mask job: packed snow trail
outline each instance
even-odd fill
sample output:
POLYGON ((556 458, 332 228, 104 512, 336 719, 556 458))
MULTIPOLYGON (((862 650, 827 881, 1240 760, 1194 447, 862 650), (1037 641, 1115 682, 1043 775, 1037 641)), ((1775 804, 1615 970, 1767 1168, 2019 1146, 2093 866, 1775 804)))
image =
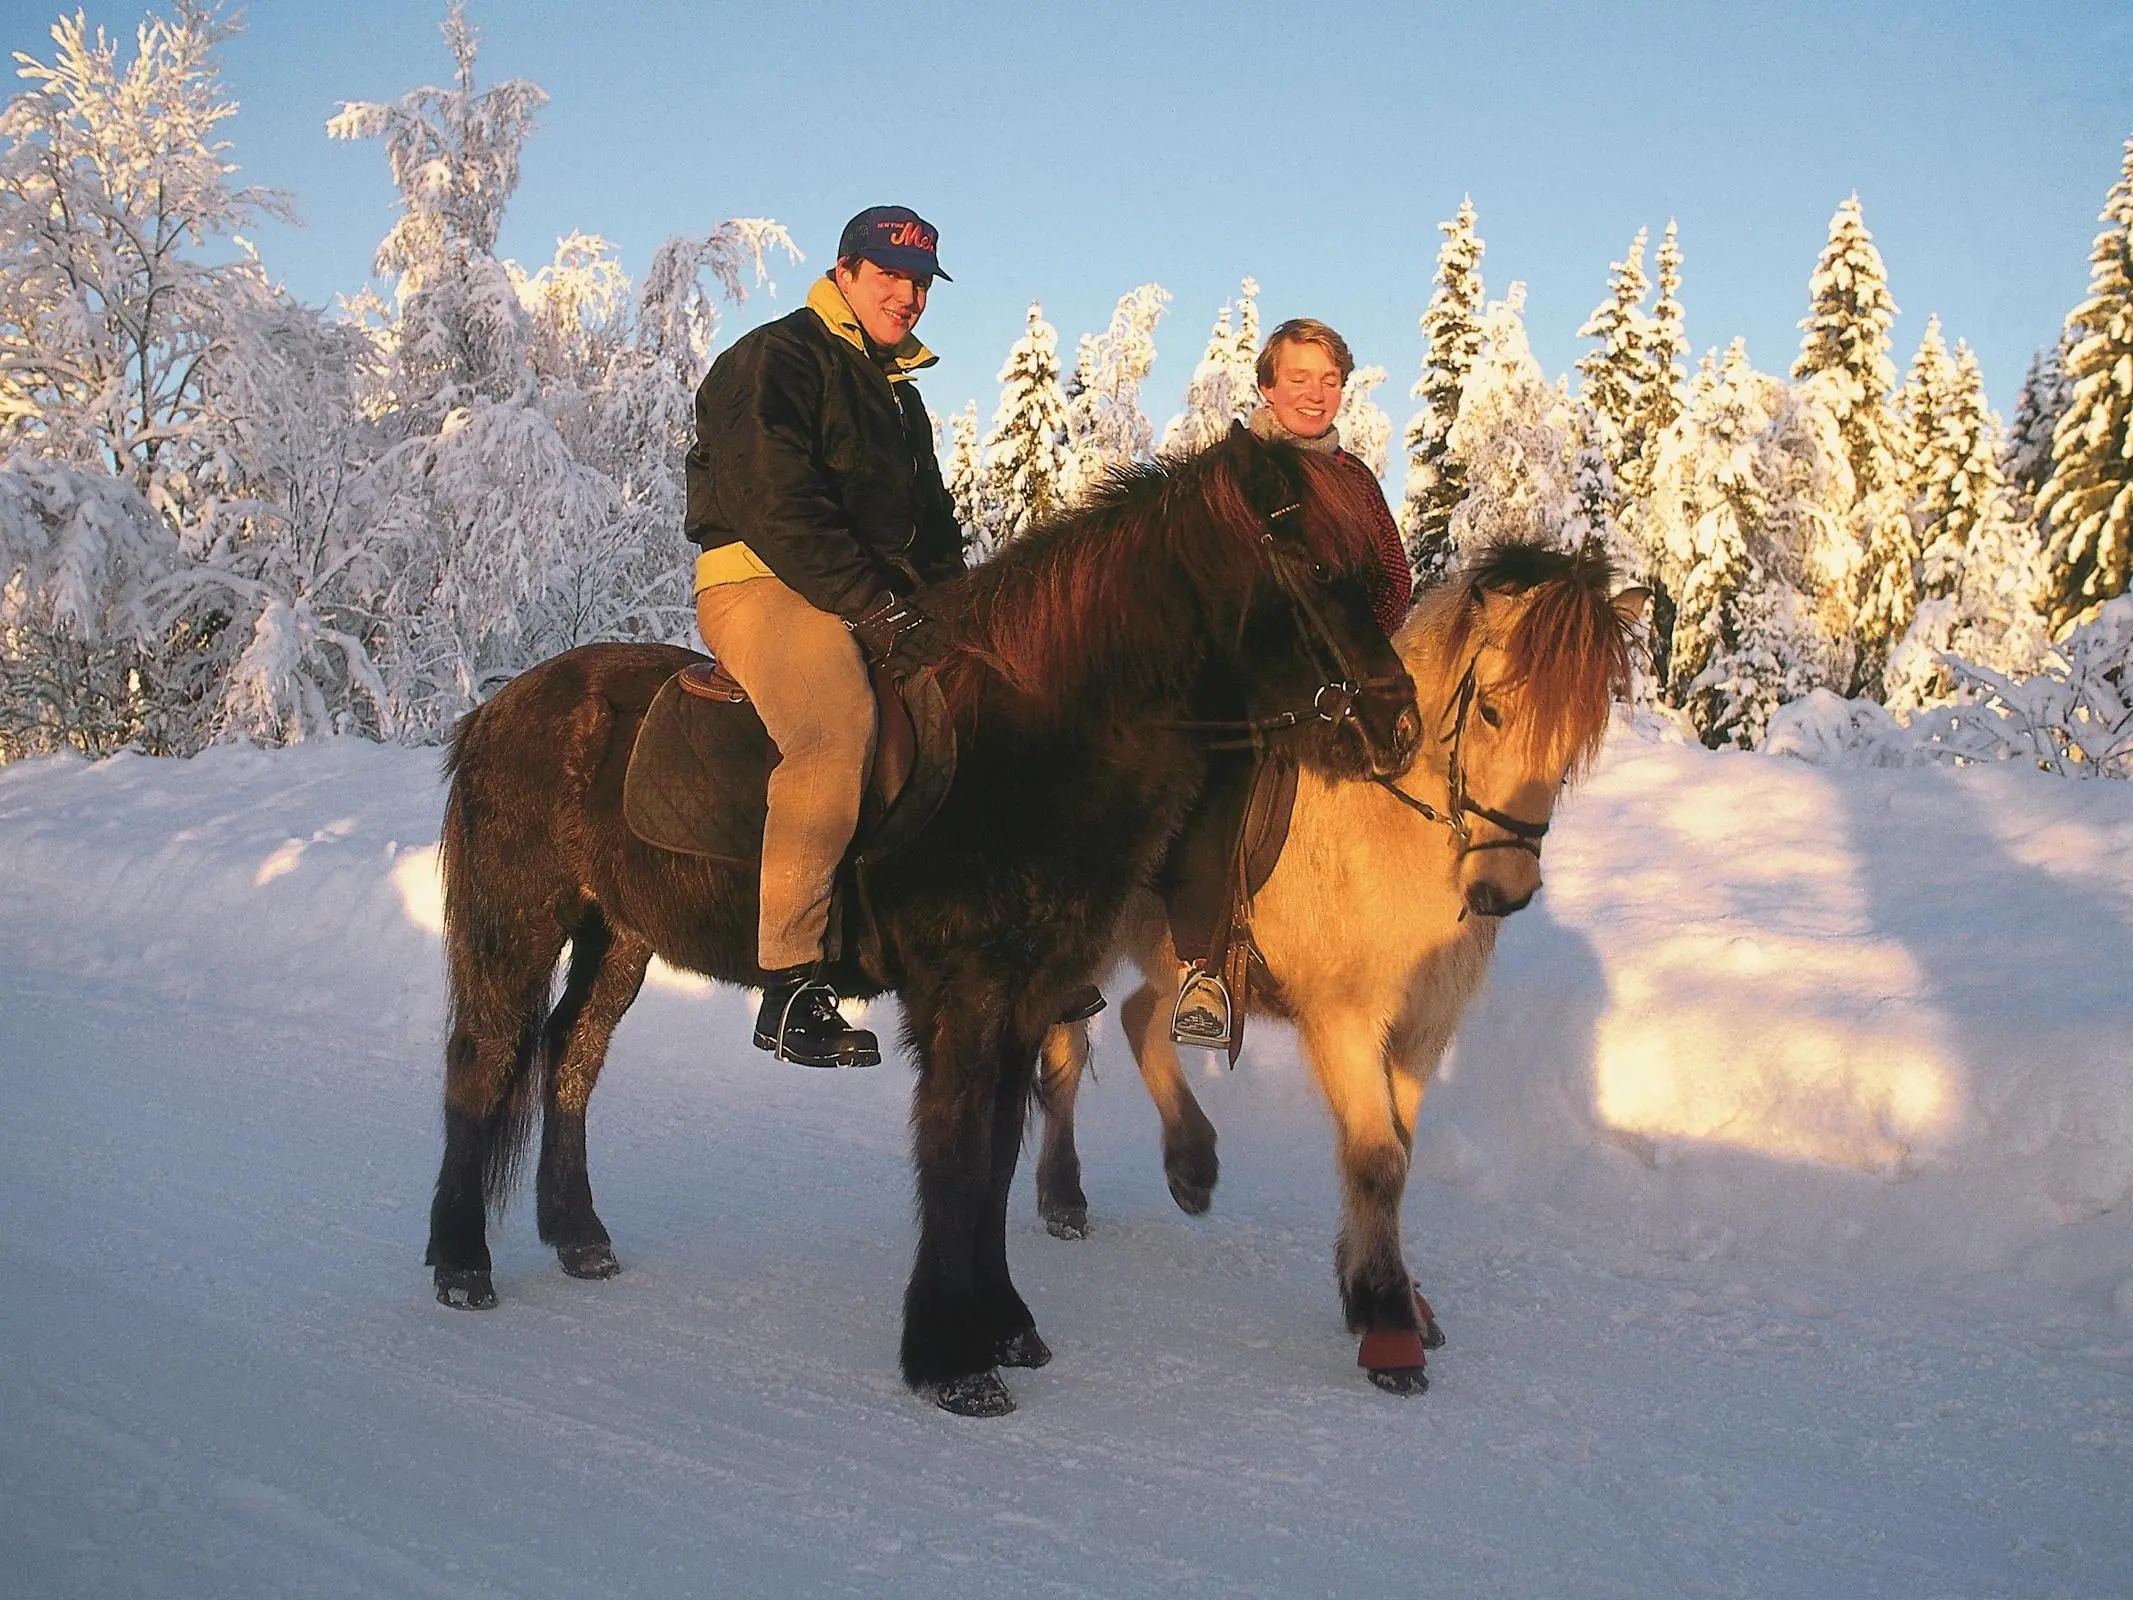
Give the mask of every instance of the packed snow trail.
POLYGON ((1327 1129, 1280 1027, 1256 1028, 1240 1071, 1201 1084, 1226 1163, 1212 1216, 1185 1219, 1163 1189, 1155 1120, 1108 1018, 1081 1114, 1093 1237, 1069 1244, 1045 1236, 1023 1179, 1011 1227, 1015 1270, 1058 1359, 1008 1378, 1022 1409, 997 1423, 952 1419, 902 1390, 893 1361, 912 1224, 903 1066, 839 1075, 782 1067, 748 1046, 744 996, 655 981, 623 1026, 591 1117, 595 1190, 627 1270, 604 1285, 564 1279, 520 1200, 495 1236, 500 1309, 478 1316, 435 1306, 419 1256, 437 1153, 441 987, 431 857, 441 800, 434 754, 358 745, 0 769, 0 1389, 0 1572, 24 1595, 1533 1595, 2123 1595, 2133 1591, 2133 1027, 2133 786, 1990 772, 1845 772, 1624 740, 1560 816, 1541 900, 1507 926, 1493 986, 1424 1112, 1407 1218, 1410 1254, 1450 1334, 1422 1398, 1382 1396, 1356 1370, 1329 1269, 1337 1197, 1327 1129))

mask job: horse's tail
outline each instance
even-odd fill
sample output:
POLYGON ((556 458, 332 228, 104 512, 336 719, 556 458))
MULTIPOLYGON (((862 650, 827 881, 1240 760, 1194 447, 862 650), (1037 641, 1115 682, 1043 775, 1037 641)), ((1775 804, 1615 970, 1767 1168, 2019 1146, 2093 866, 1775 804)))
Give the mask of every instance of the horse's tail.
POLYGON ((450 780, 441 847, 448 999, 445 1102, 448 1131, 473 1142, 486 1212, 499 1214, 517 1179, 548 1068, 542 1037, 562 935, 539 884, 531 880, 545 851, 526 837, 529 796, 509 792, 515 775, 506 757, 510 744, 508 710, 492 701, 459 720, 444 768, 450 780))

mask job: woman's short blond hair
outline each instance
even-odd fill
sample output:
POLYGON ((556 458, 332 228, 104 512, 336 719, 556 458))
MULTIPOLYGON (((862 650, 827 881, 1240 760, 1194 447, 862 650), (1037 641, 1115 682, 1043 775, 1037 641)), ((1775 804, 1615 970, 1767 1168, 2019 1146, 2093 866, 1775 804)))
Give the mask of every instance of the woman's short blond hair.
POLYGON ((1283 322, 1271 332, 1258 355, 1255 370, 1257 384, 1263 389, 1271 387, 1275 381, 1277 352, 1282 345, 1292 343, 1314 344, 1322 348, 1334 362, 1344 386, 1354 368, 1354 361, 1348 345, 1339 333, 1327 324, 1312 318, 1296 318, 1283 322))

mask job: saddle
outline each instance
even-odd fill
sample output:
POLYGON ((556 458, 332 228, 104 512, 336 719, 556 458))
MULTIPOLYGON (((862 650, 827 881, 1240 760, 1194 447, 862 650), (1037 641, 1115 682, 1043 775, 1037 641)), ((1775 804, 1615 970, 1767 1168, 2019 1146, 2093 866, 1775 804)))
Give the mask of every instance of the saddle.
MULTIPOLYGON (((751 868, 760 863, 766 817, 768 776, 781 758, 747 692, 722 665, 706 657, 684 668, 659 688, 636 735, 623 783, 623 815, 633 834, 656 847, 751 868), (736 769, 761 776, 738 785, 731 777, 736 769)), ((878 668, 873 675, 878 718, 876 748, 862 800, 860 820, 839 883, 856 889, 863 915, 861 960, 873 971, 880 963, 879 939, 865 905, 865 867, 906 846, 938 809, 953 782, 957 761, 956 735, 944 697, 930 670, 901 680, 878 668)))
POLYGON ((1218 759, 1201 806, 1180 834, 1158 874, 1155 885, 1165 904, 1174 948, 1190 969, 1180 993, 1173 1033, 1174 1042, 1226 1050, 1232 1068, 1238 1059, 1255 978, 1273 983, 1249 930, 1251 900, 1271 876, 1288 838, 1298 784, 1298 764, 1281 756, 1254 750, 1248 757, 1218 759))

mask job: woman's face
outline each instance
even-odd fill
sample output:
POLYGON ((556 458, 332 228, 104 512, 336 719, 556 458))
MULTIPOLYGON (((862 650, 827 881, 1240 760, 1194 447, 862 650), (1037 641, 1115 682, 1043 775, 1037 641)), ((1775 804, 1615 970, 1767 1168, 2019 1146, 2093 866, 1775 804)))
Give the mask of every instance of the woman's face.
POLYGON ((1259 394, 1282 426, 1301 438, 1319 438, 1333 425, 1341 404, 1343 384, 1338 368, 1330 354, 1319 344, 1285 339, 1274 351, 1274 383, 1260 388, 1259 394))

